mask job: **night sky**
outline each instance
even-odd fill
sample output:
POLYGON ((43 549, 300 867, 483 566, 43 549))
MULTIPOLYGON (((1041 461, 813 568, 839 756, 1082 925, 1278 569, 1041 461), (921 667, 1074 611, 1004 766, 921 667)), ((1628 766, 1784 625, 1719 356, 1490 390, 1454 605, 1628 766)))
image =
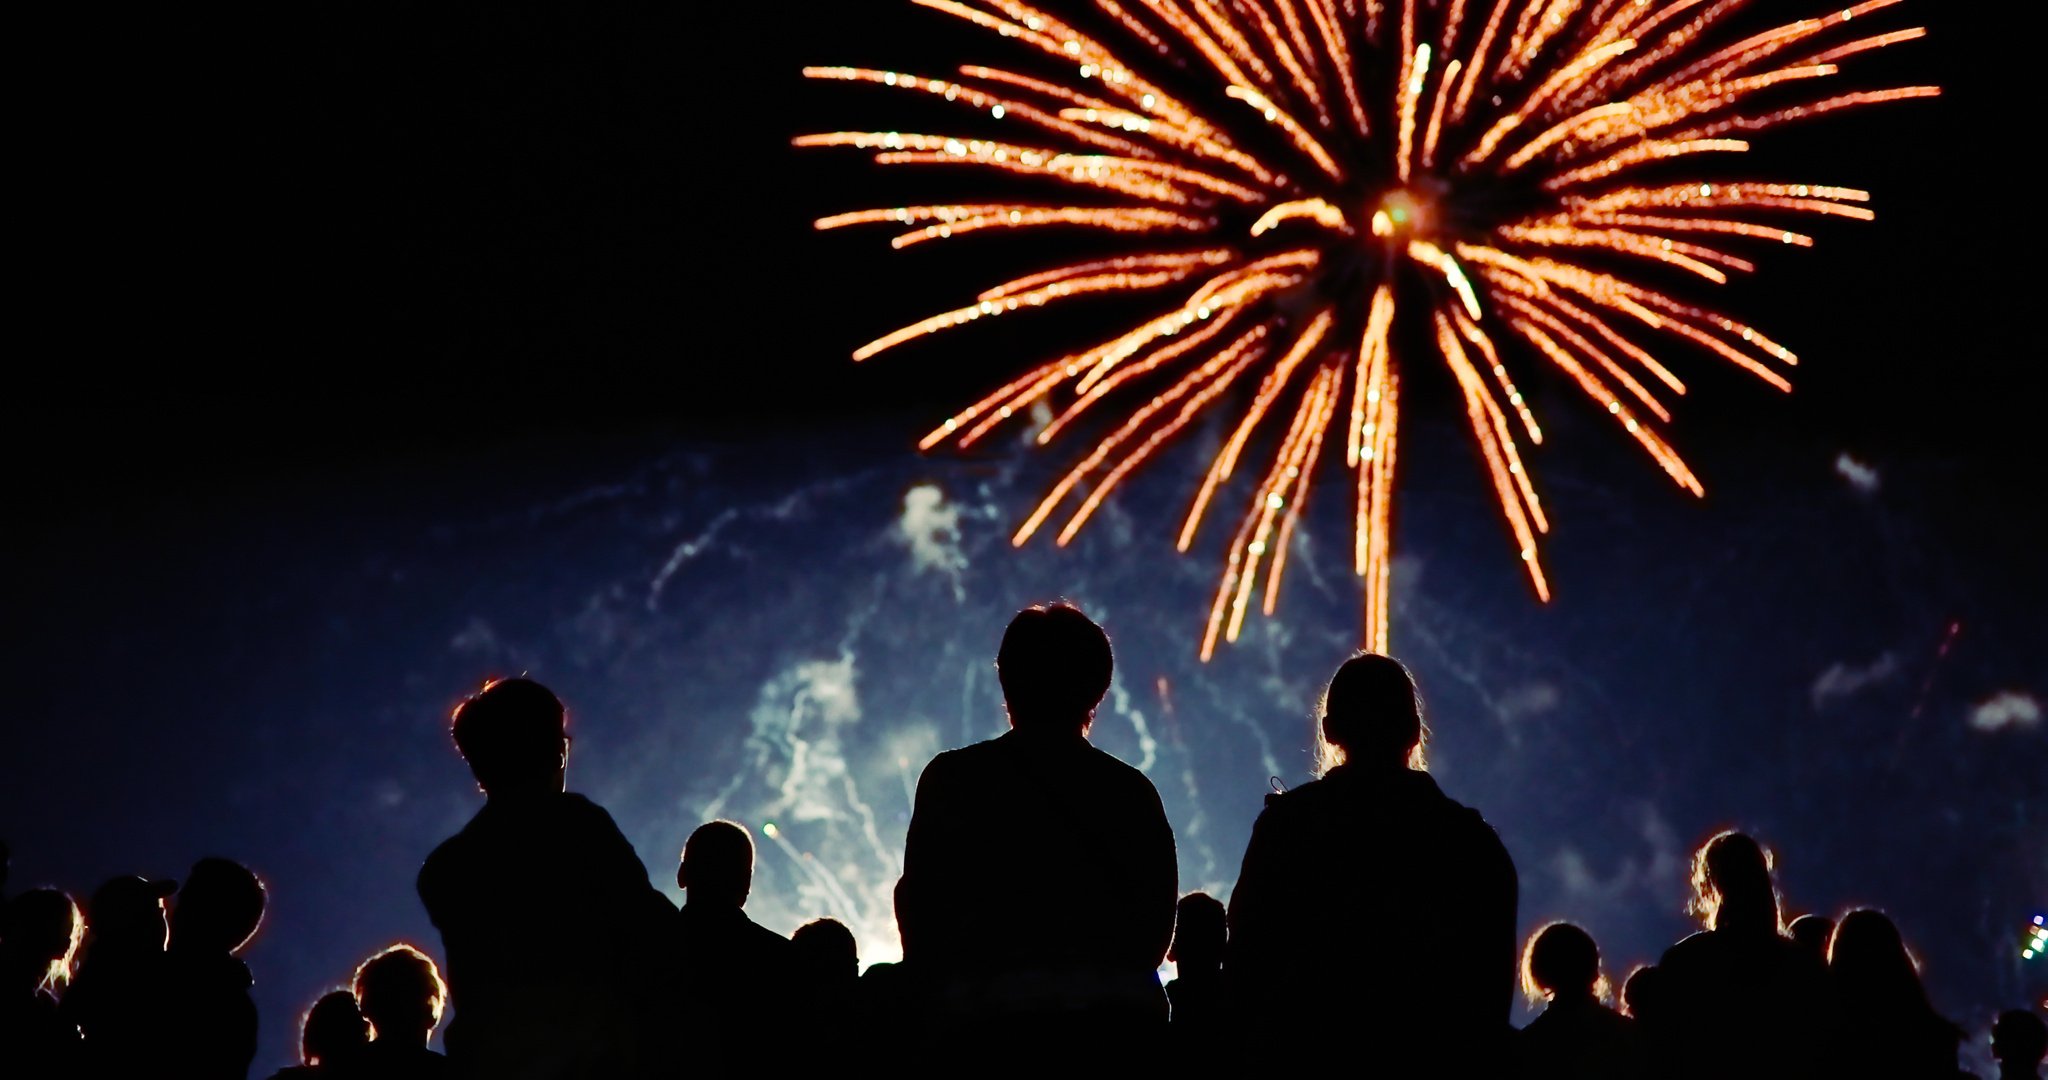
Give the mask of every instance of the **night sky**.
MULTIPOLYGON (((1167 455, 1073 548, 1010 552, 1003 538, 1075 448, 918 457, 915 438, 1018 366, 1144 310, 1117 302, 977 327, 855 367, 852 347, 1043 261, 1052 248, 987 239, 889 252, 883 231, 811 232, 817 215, 975 189, 964 179, 885 177, 860 154, 788 149, 799 132, 912 124, 926 114, 878 90, 803 83, 805 63, 932 69, 1015 52, 896 0, 802 6, 316 6, 284 22, 68 27, 33 140, 26 319, 7 401, 6 752, 0 759, 0 834, 14 847, 14 888, 52 882, 82 895, 116 872, 178 876, 201 854, 243 858, 270 882, 273 912, 250 956, 264 1017, 260 1071, 288 1060, 298 1010, 377 947, 403 937, 439 951, 411 890, 418 862, 478 804, 443 729, 447 708, 483 677, 527 671, 563 692, 578 728, 570 785, 610 804, 664 887, 683 836, 707 811, 782 819, 792 847, 762 853, 762 920, 780 931, 829 911, 857 922, 869 960, 891 944, 872 902, 919 758, 1001 724, 987 662, 1010 610, 1058 594, 1099 610, 1119 645, 1120 691, 1096 737, 1128 760, 1150 755, 1182 843, 1183 888, 1227 889, 1267 775, 1301 781, 1311 695, 1357 632, 1341 505, 1318 510, 1281 614, 1203 668, 1192 657, 1219 546, 1177 559, 1170 538, 1202 455, 1167 455), (792 781, 789 748, 830 745, 841 771, 792 781)), ((1498 824, 1523 873, 1523 921, 1585 919, 1618 976, 1684 931, 1681 854, 1715 827, 1741 823, 1780 848, 1792 908, 1886 907, 1921 953, 1937 1004, 1974 1031, 2048 982, 2017 959, 2021 923, 2047 906, 2048 508, 2038 470, 2038 339, 2027 270, 2002 251, 2038 235, 1994 131, 2014 114, 2000 68, 2018 35, 1963 5, 1911 2, 1931 37, 1862 64, 1863 85, 1938 81, 1945 97, 1841 115, 1764 138, 1740 172, 1871 188, 1875 223, 1813 222, 1816 248, 1759 251, 1760 271, 1714 299, 1801 353, 1790 396, 1689 352, 1673 436, 1710 493, 1691 501, 1555 378, 1523 378, 1550 436, 1534 466, 1557 526, 1546 546, 1554 603, 1531 598, 1473 460, 1450 381, 1418 377, 1407 401, 1393 637, 1429 697, 1445 786, 1498 824)))

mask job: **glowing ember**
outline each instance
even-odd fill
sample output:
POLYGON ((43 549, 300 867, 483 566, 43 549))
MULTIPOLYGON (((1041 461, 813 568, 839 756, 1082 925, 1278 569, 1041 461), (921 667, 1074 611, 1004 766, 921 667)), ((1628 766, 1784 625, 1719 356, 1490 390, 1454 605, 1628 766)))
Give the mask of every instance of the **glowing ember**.
POLYGON ((1355 571, 1364 579, 1365 645, 1386 649, 1391 515, 1401 378, 1393 341, 1430 340, 1463 394, 1473 437, 1535 592, 1549 598, 1536 541, 1549 527, 1517 440, 1543 441, 1508 364, 1549 363, 1574 381, 1683 488, 1700 495, 1702 485, 1651 424, 1670 419, 1663 396, 1685 386, 1649 349, 1682 338, 1785 390, 1793 354, 1752 328, 1635 280, 1637 270, 1695 276, 1718 284, 1754 265, 1723 246, 1746 240, 1808 247, 1811 238, 1771 222, 1793 214, 1869 219, 1868 193, 1848 188, 1706 179, 1633 181, 1634 174, 1746 151, 1753 133, 1841 108, 1939 94, 1929 85, 1811 97, 1850 56, 1923 36, 1919 28, 1856 36, 1843 28, 1901 0, 1875 0, 1717 45, 1717 22, 1744 0, 1140 0, 1094 0, 1119 49, 1019 0, 912 0, 1054 57, 1063 79, 968 65, 956 80, 844 67, 806 69, 810 78, 868 83, 936 96, 1016 131, 1015 140, 889 132, 842 132, 799 137, 797 145, 872 149, 880 163, 954 165, 1044 179, 1094 193, 1090 205, 991 203, 884 208, 822 218, 819 229, 878 222, 907 226, 896 247, 987 230, 1065 227, 1124 241, 1132 252, 1039 271, 983 291, 974 302, 904 327, 855 351, 856 360, 949 327, 1086 294, 1170 291, 1178 302, 1122 334, 1041 366, 954 415, 920 444, 971 443, 1035 403, 1058 405, 1041 444, 1106 397, 1132 408, 1055 486, 1013 536, 1020 546, 1092 480, 1056 538, 1064 545, 1124 478, 1249 374, 1257 386, 1202 482, 1177 543, 1186 552, 1207 507, 1269 415, 1286 418, 1278 447, 1232 540, 1203 641, 1202 658, 1238 634, 1266 558, 1264 611, 1274 610, 1292 531, 1337 424, 1356 489, 1355 571), (1200 107, 1168 91, 1163 82, 1204 90, 1200 107))

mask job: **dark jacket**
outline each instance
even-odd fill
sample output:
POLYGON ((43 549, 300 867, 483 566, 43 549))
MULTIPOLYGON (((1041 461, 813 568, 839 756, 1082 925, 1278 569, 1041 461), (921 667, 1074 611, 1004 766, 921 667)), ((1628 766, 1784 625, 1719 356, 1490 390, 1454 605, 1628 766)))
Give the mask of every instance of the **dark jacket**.
POLYGON ((444 1039, 452 1062, 465 1075, 556 1080, 637 1073, 645 1068, 644 1034, 658 1007, 659 980, 667 974, 669 927, 675 909, 650 883, 641 860, 606 811, 577 794, 557 794, 513 800, 493 799, 456 835, 435 849, 420 872, 417 891, 442 937, 454 1017, 444 1039))
POLYGON ((1155 788, 1141 772, 1089 744, 1079 732, 1013 730, 996 739, 939 754, 925 769, 918 786, 896 903, 908 963, 938 982, 941 999, 963 1013, 979 1015, 1089 1013, 1164 1024, 1167 1006, 1155 975, 1171 940, 1178 884, 1174 839, 1155 788))
POLYGON ((1675 1077, 1741 1077, 1757 1080, 1812 1076, 1822 1071, 1840 1023, 1824 966, 1807 951, 1767 923, 1752 928, 1711 930, 1693 934, 1669 948, 1659 963, 1664 1001, 1659 1006, 1658 1040, 1665 1073, 1675 1077))
POLYGON ((1370 772, 1353 764, 1287 793, 1272 795, 1256 823, 1229 906, 1230 941, 1226 969, 1246 1034, 1245 1051, 1255 1058, 1358 1062, 1359 1056, 1396 1069, 1386 1075, 1479 1075, 1499 1061, 1515 984, 1517 879, 1512 862, 1496 834, 1477 812, 1446 797, 1428 774, 1405 769, 1370 772))

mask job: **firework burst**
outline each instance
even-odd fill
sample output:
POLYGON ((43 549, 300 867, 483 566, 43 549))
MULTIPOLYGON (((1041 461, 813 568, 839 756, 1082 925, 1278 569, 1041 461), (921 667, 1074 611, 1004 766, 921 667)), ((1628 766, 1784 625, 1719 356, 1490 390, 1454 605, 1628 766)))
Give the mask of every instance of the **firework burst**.
POLYGON ((1550 366, 1571 380, 1682 488, 1701 495, 1703 486, 1656 428, 1685 384, 1653 351, 1675 343, 1712 354, 1783 390, 1794 354, 1747 325, 1673 295, 1639 275, 1725 280, 1753 268, 1741 244, 1812 244, 1783 223, 1800 215, 1870 219, 1864 190, 1704 178, 1690 166, 1747 150, 1753 133, 1844 108, 1938 94, 1931 85, 1821 94, 1851 56, 1923 36, 1920 28, 1864 32, 1870 16, 1901 1, 1878 0, 1745 34, 1725 29, 1740 0, 1094 0, 1090 32, 1018 0, 912 0, 1042 54, 1032 70, 966 65, 952 78, 833 66, 804 74, 936 96, 1016 130, 1015 140, 891 132, 840 132, 799 137, 797 145, 872 149, 878 163, 948 165, 1049 181, 1088 193, 1084 204, 1017 202, 905 206, 828 216, 817 227, 895 224, 897 248, 989 230, 1068 228, 1115 240, 1126 253, 1069 263, 991 286, 967 304, 914 323, 855 350, 856 360, 951 327, 1091 294, 1157 292, 1172 297, 1154 318, 1027 372, 949 418, 920 445, 969 444, 1041 402, 1054 413, 1035 438, 1046 444, 1103 401, 1125 401, 1128 411, 1056 484, 1013 535, 1020 545, 1065 511, 1056 541, 1064 546, 1124 479, 1232 390, 1245 404, 1204 476, 1176 541, 1186 552, 1212 500, 1241 467, 1262 425, 1282 433, 1228 549, 1200 652, 1237 637, 1262 576, 1264 611, 1273 612, 1291 540, 1319 462, 1340 443, 1356 504, 1353 568, 1363 581, 1366 646, 1386 649, 1391 516, 1402 381, 1396 342, 1428 342, 1462 394, 1473 439, 1535 592, 1549 598, 1536 543, 1549 524, 1519 448, 1544 437, 1514 378, 1522 365, 1550 366))

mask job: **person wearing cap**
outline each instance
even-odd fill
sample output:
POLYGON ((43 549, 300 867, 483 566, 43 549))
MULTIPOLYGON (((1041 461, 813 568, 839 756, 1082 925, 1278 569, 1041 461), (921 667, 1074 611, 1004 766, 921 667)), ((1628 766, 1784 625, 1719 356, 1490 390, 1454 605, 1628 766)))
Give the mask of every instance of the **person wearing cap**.
POLYGON ((160 1070, 169 1018, 165 949, 169 929, 164 901, 179 887, 174 880, 125 875, 111 879, 94 892, 86 909, 88 936, 83 963, 60 1004, 60 1015, 80 1031, 84 1039, 84 1075, 113 1077, 151 1075, 160 1070))

